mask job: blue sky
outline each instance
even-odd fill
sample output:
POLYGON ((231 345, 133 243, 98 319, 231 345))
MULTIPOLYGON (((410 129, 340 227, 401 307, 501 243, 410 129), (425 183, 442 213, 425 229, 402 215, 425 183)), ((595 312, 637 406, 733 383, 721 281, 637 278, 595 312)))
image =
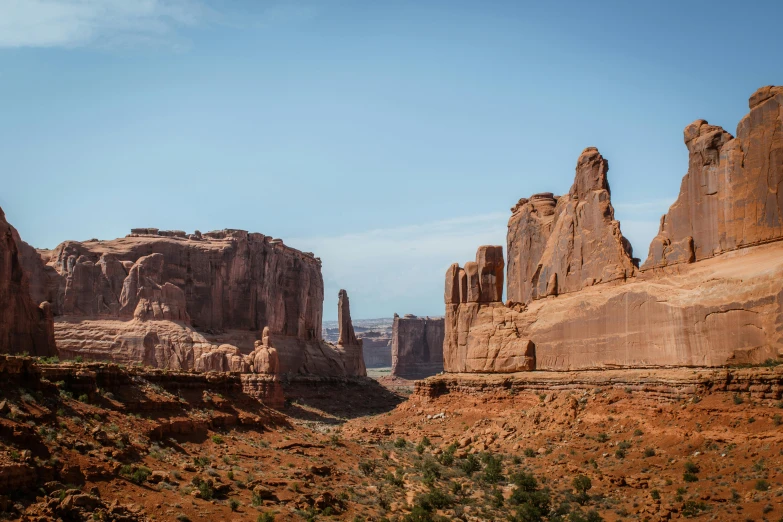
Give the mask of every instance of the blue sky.
POLYGON ((610 163, 610 181, 616 214, 638 257, 644 257, 661 215, 675 198, 688 162, 681 129, 701 117, 733 133, 752 92, 762 85, 783 83, 782 3, 658 2, 569 2, 358 1, 42 0, 0 0, 0 205, 26 241, 38 247, 52 247, 65 239, 114 238, 144 225, 187 231, 238 228, 270 234, 323 258, 326 289, 325 319, 335 319, 338 288, 348 289, 355 318, 384 317, 396 313, 442 314, 443 275, 450 262, 471 260, 479 243, 504 244, 508 209, 522 196, 543 191, 563 193, 571 187, 577 155, 587 146, 597 146, 610 163))

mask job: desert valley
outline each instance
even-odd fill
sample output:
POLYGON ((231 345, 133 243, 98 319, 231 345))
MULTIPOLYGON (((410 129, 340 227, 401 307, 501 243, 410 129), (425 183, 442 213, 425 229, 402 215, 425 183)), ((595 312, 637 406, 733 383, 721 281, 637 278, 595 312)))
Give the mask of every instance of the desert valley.
POLYGON ((511 209, 506 245, 476 245, 476 259, 445 271, 443 316, 419 317, 401 311, 392 318, 354 322, 348 292, 325 296, 321 258, 263 234, 231 229, 208 232, 137 228, 121 239, 64 242, 51 250, 34 249, 0 213, 0 517, 7 520, 186 521, 190 520, 515 521, 716 520, 783 521, 783 87, 766 86, 753 93, 735 135, 699 119, 683 130, 689 161, 678 195, 644 256, 637 257, 614 215, 607 159, 593 146, 578 154, 573 185, 561 195, 542 193, 523 198, 511 209), (324 322, 324 308, 337 304, 337 322, 324 322))

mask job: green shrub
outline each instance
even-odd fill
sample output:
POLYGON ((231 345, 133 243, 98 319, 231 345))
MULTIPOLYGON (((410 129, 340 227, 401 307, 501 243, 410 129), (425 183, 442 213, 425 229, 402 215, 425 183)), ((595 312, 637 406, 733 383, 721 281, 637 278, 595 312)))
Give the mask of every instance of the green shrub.
POLYGON ((211 438, 212 442, 216 444, 221 444, 224 442, 223 438, 219 435, 213 435, 211 438))
POLYGON ((767 491, 770 489, 770 485, 768 481, 763 479, 759 479, 754 486, 756 490, 761 491, 767 491))
POLYGON ((523 451, 524 456, 529 458, 533 458, 536 456, 536 452, 531 448, 525 448, 524 453, 523 451))
POLYGON ((651 498, 654 500, 660 500, 661 497, 659 492, 657 489, 653 489, 651 492, 651 498))
POLYGON ((241 504, 237 499, 232 498, 231 500, 230 498, 229 505, 232 512, 233 512, 237 511, 241 504))
POLYGON ((123 465, 120 469, 119 474, 123 477, 132 482, 139 485, 145 482, 151 473, 149 469, 143 466, 135 467, 135 468, 129 465, 123 465))
POLYGON ((684 464, 684 468, 686 472, 691 473, 697 473, 701 470, 700 469, 698 465, 690 461, 688 461, 684 464))
POLYGON ((515 473, 511 476, 511 480, 513 484, 517 486, 517 489, 528 492, 532 492, 538 490, 538 483, 536 479, 533 474, 520 471, 521 472, 515 473))
POLYGON ((484 479, 487 483, 494 484, 501 481, 503 477, 503 471, 502 458, 493 456, 494 455, 488 454, 485 459, 484 479))
POLYGON ((577 500, 582 504, 586 503, 589 498, 587 492, 591 489, 592 485, 590 478, 584 475, 579 475, 573 478, 572 483, 573 487, 577 494, 577 500))
POLYGON ((602 432, 603 433, 599 433, 599 434, 596 438, 597 441, 603 443, 607 442, 610 438, 606 433, 602 432))
POLYGON ((469 454, 466 459, 461 462, 459 466, 462 471, 468 476, 470 476, 481 469, 481 465, 478 459, 473 454, 469 454))
POLYGON ((644 450, 644 457, 654 457, 656 454, 654 448, 649 447, 644 450))
POLYGON ((693 473, 687 472, 686 471, 683 475, 683 479, 685 482, 689 482, 689 483, 698 481, 698 476, 693 473))
POLYGON ((359 462, 358 467, 361 473, 366 476, 369 476, 373 474, 377 466, 374 461, 363 461, 365 460, 359 462))
POLYGON ((738 394, 734 394, 733 397, 733 401, 735 405, 739 405, 743 403, 744 401, 742 397, 738 394))
POLYGON ((634 430, 633 435, 638 437, 643 435, 643 431, 642 430, 637 428, 637 429, 634 430))
POLYGON ((407 446, 407 442, 404 438, 400 437, 398 437, 394 442, 394 447, 401 449, 405 448, 407 446))
POLYGON ((687 500, 683 505, 681 511, 682 515, 689 518, 697 516, 708 509, 707 503, 701 501, 687 500))
POLYGON ((274 513, 268 512, 263 512, 259 514, 257 518, 257 522, 273 522, 275 521, 275 517, 274 513))

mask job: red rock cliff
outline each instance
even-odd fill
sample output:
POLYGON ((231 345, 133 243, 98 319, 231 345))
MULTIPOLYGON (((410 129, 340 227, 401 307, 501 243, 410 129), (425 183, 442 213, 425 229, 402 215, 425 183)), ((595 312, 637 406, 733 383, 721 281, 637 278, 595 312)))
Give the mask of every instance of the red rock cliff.
POLYGON ((749 100, 750 112, 738 123, 736 139, 718 126, 709 125, 705 120, 698 120, 685 128, 684 140, 689 152, 689 169, 683 179, 678 198, 662 218, 659 233, 650 245, 648 258, 642 266, 643 270, 680 263, 689 263, 706 259, 724 252, 783 238, 783 87, 766 86, 755 92, 749 100))
MULTIPOLYGON (((413 315, 406 315, 402 318, 395 314, 393 326, 392 341, 392 375, 408 379, 420 379, 437 374, 443 371, 444 318, 417 317, 413 315)), ((502 264, 501 266, 501 289, 502 287, 502 264)))
POLYGON ((323 289, 320 259, 284 245, 281 240, 239 230, 226 230, 202 234, 137 228, 127 237, 108 241, 64 242, 52 251, 43 251, 39 260, 29 259, 37 291, 54 302, 56 343, 65 356, 82 355, 89 358, 133 362, 177 369, 267 372, 266 364, 257 364, 256 341, 262 341, 262 332, 268 328, 266 347, 275 349, 280 362, 275 372, 333 375, 357 375, 352 355, 339 352, 321 340, 323 289))
POLYGON ((27 353, 40 356, 47 356, 56 354, 50 303, 43 302, 38 304, 31 299, 29 274, 23 267, 24 250, 33 250, 22 242, 16 230, 6 220, 4 212, 0 208, 0 353, 27 353))
POLYGON ((607 177, 608 163, 594 147, 584 149, 577 162, 575 181, 568 194, 556 198, 550 193, 538 194, 518 202, 509 221, 507 238, 509 258, 508 271, 508 300, 519 303, 528 303, 534 299, 578 291, 594 284, 632 277, 636 269, 630 244, 622 235, 619 222, 615 220, 607 177))
POLYGON ((783 88, 765 86, 750 98, 750 112, 739 124, 736 138, 700 119, 685 129, 685 141, 690 153, 689 170, 683 181, 679 198, 664 218, 643 271, 636 271, 630 249, 614 219, 606 177, 607 163, 595 149, 586 149, 578 160, 576 179, 568 195, 557 198, 547 193, 520 200, 509 222, 508 303, 471 301, 470 270, 453 265, 445 275, 446 327, 443 364, 448 372, 511 372, 530 369, 567 370, 618 367, 715 366, 783 358, 783 203, 783 88))

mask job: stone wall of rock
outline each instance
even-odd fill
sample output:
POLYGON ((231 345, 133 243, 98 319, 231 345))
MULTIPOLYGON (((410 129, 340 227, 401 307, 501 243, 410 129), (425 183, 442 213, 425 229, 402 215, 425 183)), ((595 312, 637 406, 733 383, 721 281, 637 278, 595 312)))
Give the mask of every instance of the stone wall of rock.
POLYGON ((534 299, 578 291, 594 284, 625 279, 634 275, 637 263, 633 260, 631 244, 622 236, 619 222, 615 220, 608 180, 608 162, 594 147, 584 149, 577 162, 575 181, 568 194, 558 197, 549 193, 537 194, 528 199, 522 198, 513 209, 508 225, 508 300, 518 303, 528 303, 534 299))
POLYGON ((689 169, 683 179, 678 198, 662 218, 659 233, 651 244, 643 270, 680 263, 689 263, 706 259, 724 252, 783 238, 783 87, 767 87, 757 90, 749 100, 750 112, 739 122, 735 138, 718 126, 709 125, 705 120, 697 120, 684 130, 684 140, 689 152, 689 169))
POLYGON ((17 231, 6 220, 4 212, 0 208, 0 353, 26 353, 45 356, 56 354, 55 348, 52 311, 49 303, 32 300, 30 289, 30 274, 24 267, 24 252, 33 249, 22 242, 17 231))
MULTIPOLYGON (((417 317, 409 314, 401 318, 395 313, 393 326, 391 355, 392 361, 392 375, 407 379, 421 379, 442 372, 443 368, 444 318, 417 317)), ((501 289, 502 287, 502 270, 501 272, 501 289)))
POLYGON ((783 356, 783 248, 781 221, 783 172, 783 90, 767 86, 750 97, 750 113, 738 124, 737 139, 700 119, 685 129, 685 141, 690 153, 689 173, 684 178, 679 198, 662 220, 661 231, 651 245, 650 255, 642 271, 636 270, 631 248, 620 232, 609 198, 606 162, 595 149, 586 149, 579 158, 574 185, 568 195, 557 198, 547 193, 519 201, 509 222, 508 303, 464 299, 472 293, 471 274, 479 268, 454 265, 447 270, 445 287, 446 321, 443 364, 447 372, 513 372, 523 370, 577 370, 620 367, 715 366, 758 363, 783 356))
POLYGON ((55 335, 59 349, 65 357, 80 355, 88 358, 129 363, 142 362, 152 366, 203 371, 231 371, 267 373, 342 375, 364 375, 352 350, 335 347, 321 341, 323 290, 320 259, 287 246, 280 240, 235 229, 187 235, 183 232, 136 229, 127 237, 109 241, 65 242, 53 250, 25 257, 33 283, 31 292, 52 301, 55 314, 55 335))

